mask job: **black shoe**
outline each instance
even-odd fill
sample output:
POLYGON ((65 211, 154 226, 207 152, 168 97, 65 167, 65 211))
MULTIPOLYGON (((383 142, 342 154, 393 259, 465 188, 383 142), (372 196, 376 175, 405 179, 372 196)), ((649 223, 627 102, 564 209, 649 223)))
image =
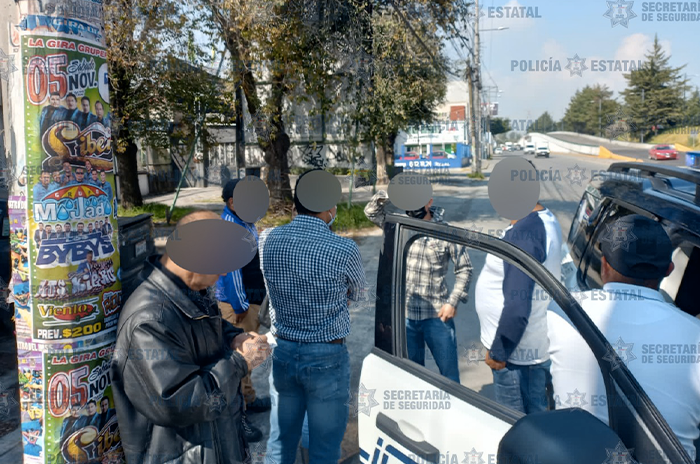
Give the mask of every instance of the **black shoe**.
POLYGON ((244 414, 242 421, 243 429, 246 440, 249 443, 253 443, 261 441, 263 435, 262 431, 250 424, 244 414))
POLYGON ((252 413, 258 413, 268 411, 271 409, 271 399, 268 397, 258 397, 251 403, 246 405, 246 411, 252 413))

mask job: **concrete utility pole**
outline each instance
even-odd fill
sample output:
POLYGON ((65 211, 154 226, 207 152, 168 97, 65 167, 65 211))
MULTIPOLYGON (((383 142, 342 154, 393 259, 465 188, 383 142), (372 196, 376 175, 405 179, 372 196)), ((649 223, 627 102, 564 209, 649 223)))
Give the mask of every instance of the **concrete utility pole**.
POLYGON ((9 199, 10 237, 12 265, 11 296, 14 303, 24 462, 34 464, 69 462, 123 462, 123 456, 111 388, 110 369, 122 296, 113 152, 110 123, 111 118, 102 2, 0 0, 0 65, 5 141, 9 154, 9 199))
POLYGON ((476 11, 474 27, 475 35, 474 43, 475 65, 475 74, 474 83, 476 86, 476 91, 472 91, 475 97, 476 113, 478 127, 480 128, 474 141, 475 159, 475 174, 481 174, 482 159, 481 138, 481 105, 479 96, 481 88, 480 63, 480 57, 479 12, 479 0, 475 0, 475 5, 476 11))
POLYGON ((470 130, 472 145, 472 156, 473 158, 472 173, 477 174, 481 172, 480 168, 481 166, 477 149, 478 145, 477 132, 477 122, 475 104, 474 80, 473 76, 474 72, 471 61, 467 61, 466 73, 469 96, 469 106, 468 104, 470 115, 470 130))

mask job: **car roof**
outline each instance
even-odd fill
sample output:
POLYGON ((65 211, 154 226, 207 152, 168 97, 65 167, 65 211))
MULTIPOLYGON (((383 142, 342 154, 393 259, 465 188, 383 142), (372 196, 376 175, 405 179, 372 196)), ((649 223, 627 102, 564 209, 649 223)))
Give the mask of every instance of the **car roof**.
POLYGON ((700 236, 700 171, 693 170, 685 167, 663 166, 646 163, 614 163, 607 170, 596 174, 590 182, 600 191, 602 196, 613 198, 638 207, 666 220, 677 224, 691 232, 696 236, 700 236))

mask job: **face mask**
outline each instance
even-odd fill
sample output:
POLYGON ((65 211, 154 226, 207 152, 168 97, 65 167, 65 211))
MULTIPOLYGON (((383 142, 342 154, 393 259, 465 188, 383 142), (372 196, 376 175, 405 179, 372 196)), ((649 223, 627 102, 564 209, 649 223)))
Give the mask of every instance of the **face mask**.
MULTIPOLYGON (((331 221, 327 224, 329 228, 331 227, 334 222, 336 217, 337 217, 337 212, 335 216, 331 215, 331 221)), ((329 213, 330 215, 330 212, 329 213)))
POLYGON ((422 219, 427 215, 428 211, 424 208, 421 209, 413 211, 406 211, 407 215, 413 218, 420 219, 422 219))

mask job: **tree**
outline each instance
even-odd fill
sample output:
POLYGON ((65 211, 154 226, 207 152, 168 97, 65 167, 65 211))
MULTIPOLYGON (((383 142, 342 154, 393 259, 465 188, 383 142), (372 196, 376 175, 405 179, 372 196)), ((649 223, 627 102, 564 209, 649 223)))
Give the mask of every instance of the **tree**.
POLYGON ((356 95, 357 109, 355 116, 359 121, 364 135, 375 143, 377 155, 377 178, 380 183, 387 182, 386 165, 394 164, 394 144, 399 131, 409 126, 432 122, 435 118, 434 108, 445 97, 447 58, 443 55, 436 25, 426 16, 411 26, 419 36, 415 37, 398 14, 390 10, 383 14, 375 14, 372 19, 373 39, 372 61, 373 65, 372 82, 368 92, 360 92, 356 95), (432 56, 422 47, 421 42, 434 52, 432 56))
POLYGON ((163 59, 183 45, 181 30, 187 29, 188 20, 184 10, 184 4, 170 0, 105 0, 104 5, 106 46, 110 72, 110 105, 112 113, 112 132, 117 164, 122 207, 139 206, 143 203, 137 176, 137 139, 152 128, 135 122, 151 119, 152 110, 160 106, 168 106, 161 90, 165 79, 162 70, 163 59), (165 48, 164 43, 170 44, 165 48))
POLYGON ((649 134, 653 126, 669 127, 682 122, 683 116, 683 92, 688 89, 686 80, 682 78, 680 72, 686 66, 674 67, 669 65, 670 58, 662 49, 657 35, 651 50, 645 57, 646 59, 641 68, 624 75, 627 80, 627 88, 621 93, 625 103, 625 111, 645 135, 649 134))
POLYGON ((230 77, 234 88, 240 86, 246 102, 246 108, 251 117, 259 147, 268 166, 267 182, 272 207, 279 207, 291 202, 288 155, 291 142, 285 128, 285 106, 291 102, 312 102, 317 104, 317 111, 324 113, 340 98, 336 90, 340 77, 333 71, 337 65, 337 51, 348 45, 342 41, 355 10, 348 3, 323 0, 308 2, 300 0, 284 2, 269 0, 200 0, 230 56, 233 66, 230 77))
POLYGON ((492 118, 490 121, 490 129, 491 133, 495 136, 499 134, 505 133, 511 130, 510 119, 506 118, 492 118))
POLYGON ((400 129, 434 120, 434 107, 443 100, 446 92, 446 74, 449 70, 448 61, 442 49, 445 37, 457 37, 462 29, 459 24, 468 17, 467 11, 468 3, 462 0, 415 0, 401 3, 380 1, 372 8, 364 8, 371 11, 371 26, 363 28, 371 34, 371 47, 362 50, 369 55, 363 59, 370 64, 365 80, 355 87, 351 99, 357 107, 352 117, 359 125, 363 135, 375 144, 377 156, 377 179, 380 184, 388 181, 386 166, 393 164, 395 140, 400 129))
POLYGON ((592 135, 600 134, 604 125, 607 125, 607 115, 617 112, 618 104, 611 98, 613 93, 607 86, 596 85, 592 87, 588 85, 582 89, 577 91, 571 99, 564 116, 563 121, 566 128, 575 132, 592 135))
POLYGON ((700 91, 696 88, 687 101, 685 107, 685 120, 684 125, 695 126, 700 125, 700 91))
POLYGON ((556 129, 556 125, 553 119, 546 110, 540 117, 535 120, 533 124, 527 132, 547 132, 556 129))

